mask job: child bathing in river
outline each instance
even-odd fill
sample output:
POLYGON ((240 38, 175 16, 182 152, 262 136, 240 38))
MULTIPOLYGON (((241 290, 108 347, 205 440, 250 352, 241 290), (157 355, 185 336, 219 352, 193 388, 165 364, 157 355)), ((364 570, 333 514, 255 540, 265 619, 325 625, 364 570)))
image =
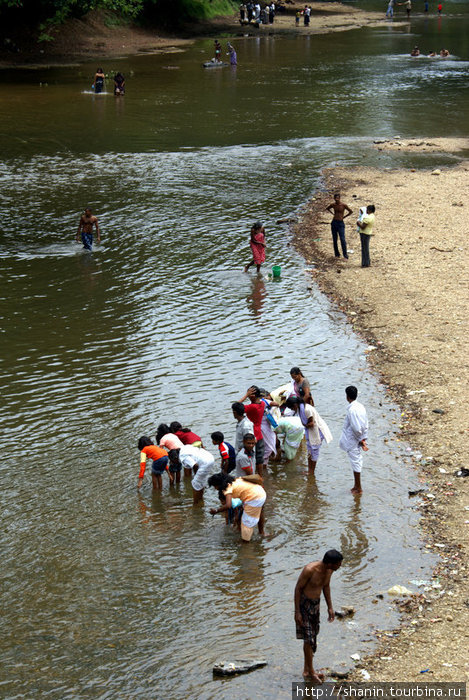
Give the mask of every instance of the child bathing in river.
MULTIPOLYGON (((162 475, 168 468, 169 459, 166 450, 153 444, 152 440, 146 436, 142 436, 138 442, 138 448, 140 451, 140 469, 137 486, 140 490, 145 473, 147 458, 152 460, 152 482, 154 490, 162 490, 162 475)), ((172 485, 174 481, 174 477, 172 472, 168 471, 169 480, 172 485)), ((180 481, 180 471, 179 471, 175 480, 180 481)))
POLYGON ((264 227, 261 222, 256 222, 251 229, 250 246, 252 251, 253 259, 244 268, 244 272, 247 272, 252 265, 256 265, 257 271, 259 273, 262 265, 265 261, 265 252, 266 248, 265 239, 265 232, 264 227))

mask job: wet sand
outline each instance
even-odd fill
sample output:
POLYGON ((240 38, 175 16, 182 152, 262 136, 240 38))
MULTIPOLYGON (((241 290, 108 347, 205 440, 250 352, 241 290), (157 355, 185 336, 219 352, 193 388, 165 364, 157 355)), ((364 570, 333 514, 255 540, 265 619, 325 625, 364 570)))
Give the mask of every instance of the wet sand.
POLYGON ((294 14, 296 10, 305 6, 300 4, 288 5, 288 14, 277 14, 273 25, 240 25, 239 13, 185 25, 177 35, 162 31, 157 28, 146 28, 124 23, 117 25, 109 20, 109 14, 101 11, 92 11, 80 19, 70 19, 59 27, 50 29, 50 35, 55 38, 52 42, 39 43, 34 35, 23 32, 13 39, 19 51, 0 50, 0 68, 24 67, 35 68, 47 65, 69 65, 92 59, 98 61, 142 53, 173 53, 196 40, 204 37, 231 34, 232 36, 249 34, 253 36, 271 35, 318 34, 355 29, 365 26, 379 26, 387 23, 383 13, 370 12, 336 2, 316 2, 312 7, 311 23, 309 27, 304 27, 301 20, 300 26, 296 28, 294 14))
MULTIPOLYGON (((404 612, 402 625, 396 636, 383 629, 377 653, 360 661, 352 676, 356 680, 364 680, 359 669, 366 669, 375 681, 461 681, 468 678, 469 598, 467 575, 469 520, 469 478, 456 477, 457 470, 468 467, 468 423, 465 404, 469 374, 466 349, 469 277, 466 219, 469 160, 452 167, 417 172, 411 169, 383 170, 364 168, 324 170, 324 189, 311 200, 294 232, 295 245, 307 259, 313 280, 344 310, 355 330, 368 341, 370 368, 377 371, 402 409, 401 439, 408 441, 418 454, 413 458, 420 475, 422 492, 411 499, 410 505, 420 509, 424 542, 441 556, 430 585, 418 587, 396 577, 396 583, 419 592, 418 596, 393 602, 404 612), (376 224, 370 247, 371 267, 361 268, 360 241, 355 231, 355 214, 345 221, 348 248, 354 251, 347 261, 334 258, 330 228, 331 216, 324 210, 335 191, 341 191, 343 200, 357 213, 360 206, 373 203, 376 207, 376 224)), ((442 152, 443 144, 432 138, 434 152, 442 152)), ((459 142, 443 145, 458 150, 459 142)), ((363 479, 366 499, 366 472, 363 479)), ((421 578, 416 567, 415 580, 421 578)))

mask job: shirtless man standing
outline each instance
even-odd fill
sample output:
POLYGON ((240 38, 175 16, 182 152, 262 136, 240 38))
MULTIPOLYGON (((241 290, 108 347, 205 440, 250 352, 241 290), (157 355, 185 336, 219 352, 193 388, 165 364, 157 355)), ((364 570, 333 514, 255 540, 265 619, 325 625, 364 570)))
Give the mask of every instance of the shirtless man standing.
POLYGON ((304 639, 304 666, 303 675, 304 679, 319 684, 324 681, 324 675, 313 670, 313 656, 316 651, 320 617, 320 596, 323 591, 328 609, 328 621, 332 622, 335 618, 330 589, 330 581, 332 574, 340 568, 344 555, 333 549, 326 552, 322 561, 315 561, 305 566, 298 579, 295 589, 295 612, 296 634, 297 639, 304 639))
POLYGON ((92 210, 90 208, 86 208, 84 213, 81 217, 76 235, 76 241, 79 242, 80 231, 81 233, 81 239, 83 243, 84 249, 91 251, 93 242, 93 226, 96 226, 97 242, 101 242, 100 232, 97 217, 92 214, 92 210))
POLYGON ((333 219, 331 223, 331 227, 335 256, 340 258, 340 254, 337 243, 337 238, 339 234, 342 249, 343 257, 348 260, 347 248, 345 236, 345 226, 344 219, 352 214, 352 210, 344 203, 340 202, 340 194, 336 193, 334 196, 334 202, 329 205, 326 210, 333 214, 333 219))

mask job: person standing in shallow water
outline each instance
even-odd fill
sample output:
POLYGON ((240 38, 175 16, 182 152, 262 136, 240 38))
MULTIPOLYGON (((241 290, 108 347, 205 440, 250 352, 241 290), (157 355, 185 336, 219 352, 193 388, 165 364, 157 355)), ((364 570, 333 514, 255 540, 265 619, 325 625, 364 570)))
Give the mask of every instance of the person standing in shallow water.
POLYGON ((80 233, 84 249, 91 251, 93 242, 93 226, 96 226, 97 242, 101 243, 101 237, 97 217, 92 214, 92 210, 90 208, 86 208, 80 219, 78 229, 76 235, 76 241, 79 241, 80 233))
POLYGON ((251 229, 250 245, 253 257, 253 258, 244 268, 244 272, 247 272, 252 265, 256 265, 257 271, 259 273, 262 265, 265 261, 265 252, 266 248, 264 227, 261 222, 256 222, 251 229))
POLYGON ((294 592, 296 637, 303 640, 304 662, 303 676, 305 680, 320 684, 324 682, 324 675, 315 671, 313 667, 313 657, 317 647, 317 637, 320 627, 320 598, 322 592, 326 601, 328 612, 328 621, 333 622, 335 618, 334 608, 332 603, 330 587, 330 581, 333 573, 341 567, 343 559, 343 555, 335 549, 326 552, 322 560, 313 562, 304 567, 298 579, 294 592))
POLYGON ((94 80, 94 90, 96 94, 98 94, 102 92, 104 88, 105 75, 102 68, 100 67, 99 67, 96 72, 94 80))
POLYGON ((333 243, 335 257, 340 257, 340 254, 337 242, 338 236, 340 239, 343 257, 348 260, 347 246, 345 236, 345 226, 344 219, 351 215, 353 212, 346 204, 340 201, 340 194, 336 193, 334 196, 334 201, 326 207, 326 210, 333 214, 333 219, 331 223, 331 228, 333 243))
POLYGON ((355 386, 348 386, 345 390, 346 398, 349 404, 340 439, 339 446, 343 451, 347 452, 354 476, 354 485, 351 490, 352 494, 357 495, 362 494, 361 481, 362 459, 361 451, 368 451, 367 439, 368 437, 368 419, 366 409, 361 403, 357 401, 358 391, 355 386))

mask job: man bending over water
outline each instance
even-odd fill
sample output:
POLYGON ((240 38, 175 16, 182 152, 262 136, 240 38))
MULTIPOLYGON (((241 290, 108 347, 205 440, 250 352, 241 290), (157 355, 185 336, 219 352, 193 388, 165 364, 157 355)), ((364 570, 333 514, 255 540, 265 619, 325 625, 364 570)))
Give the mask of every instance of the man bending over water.
POLYGON ((99 227, 97 217, 92 214, 92 210, 90 208, 86 208, 84 213, 81 217, 76 235, 76 241, 79 242, 80 231, 81 233, 81 239, 83 243, 83 247, 87 250, 91 251, 93 242, 93 226, 96 226, 97 240, 99 244, 101 240, 99 227))
POLYGON ((303 676, 305 680, 320 684, 324 681, 324 675, 315 671, 313 667, 313 657, 317 647, 317 637, 320 626, 320 596, 323 591, 328 609, 328 621, 332 622, 335 618, 330 589, 330 581, 332 574, 340 568, 344 555, 333 549, 326 552, 322 561, 315 561, 305 566, 298 579, 295 589, 295 610, 296 638, 303 639, 304 661, 303 676))

